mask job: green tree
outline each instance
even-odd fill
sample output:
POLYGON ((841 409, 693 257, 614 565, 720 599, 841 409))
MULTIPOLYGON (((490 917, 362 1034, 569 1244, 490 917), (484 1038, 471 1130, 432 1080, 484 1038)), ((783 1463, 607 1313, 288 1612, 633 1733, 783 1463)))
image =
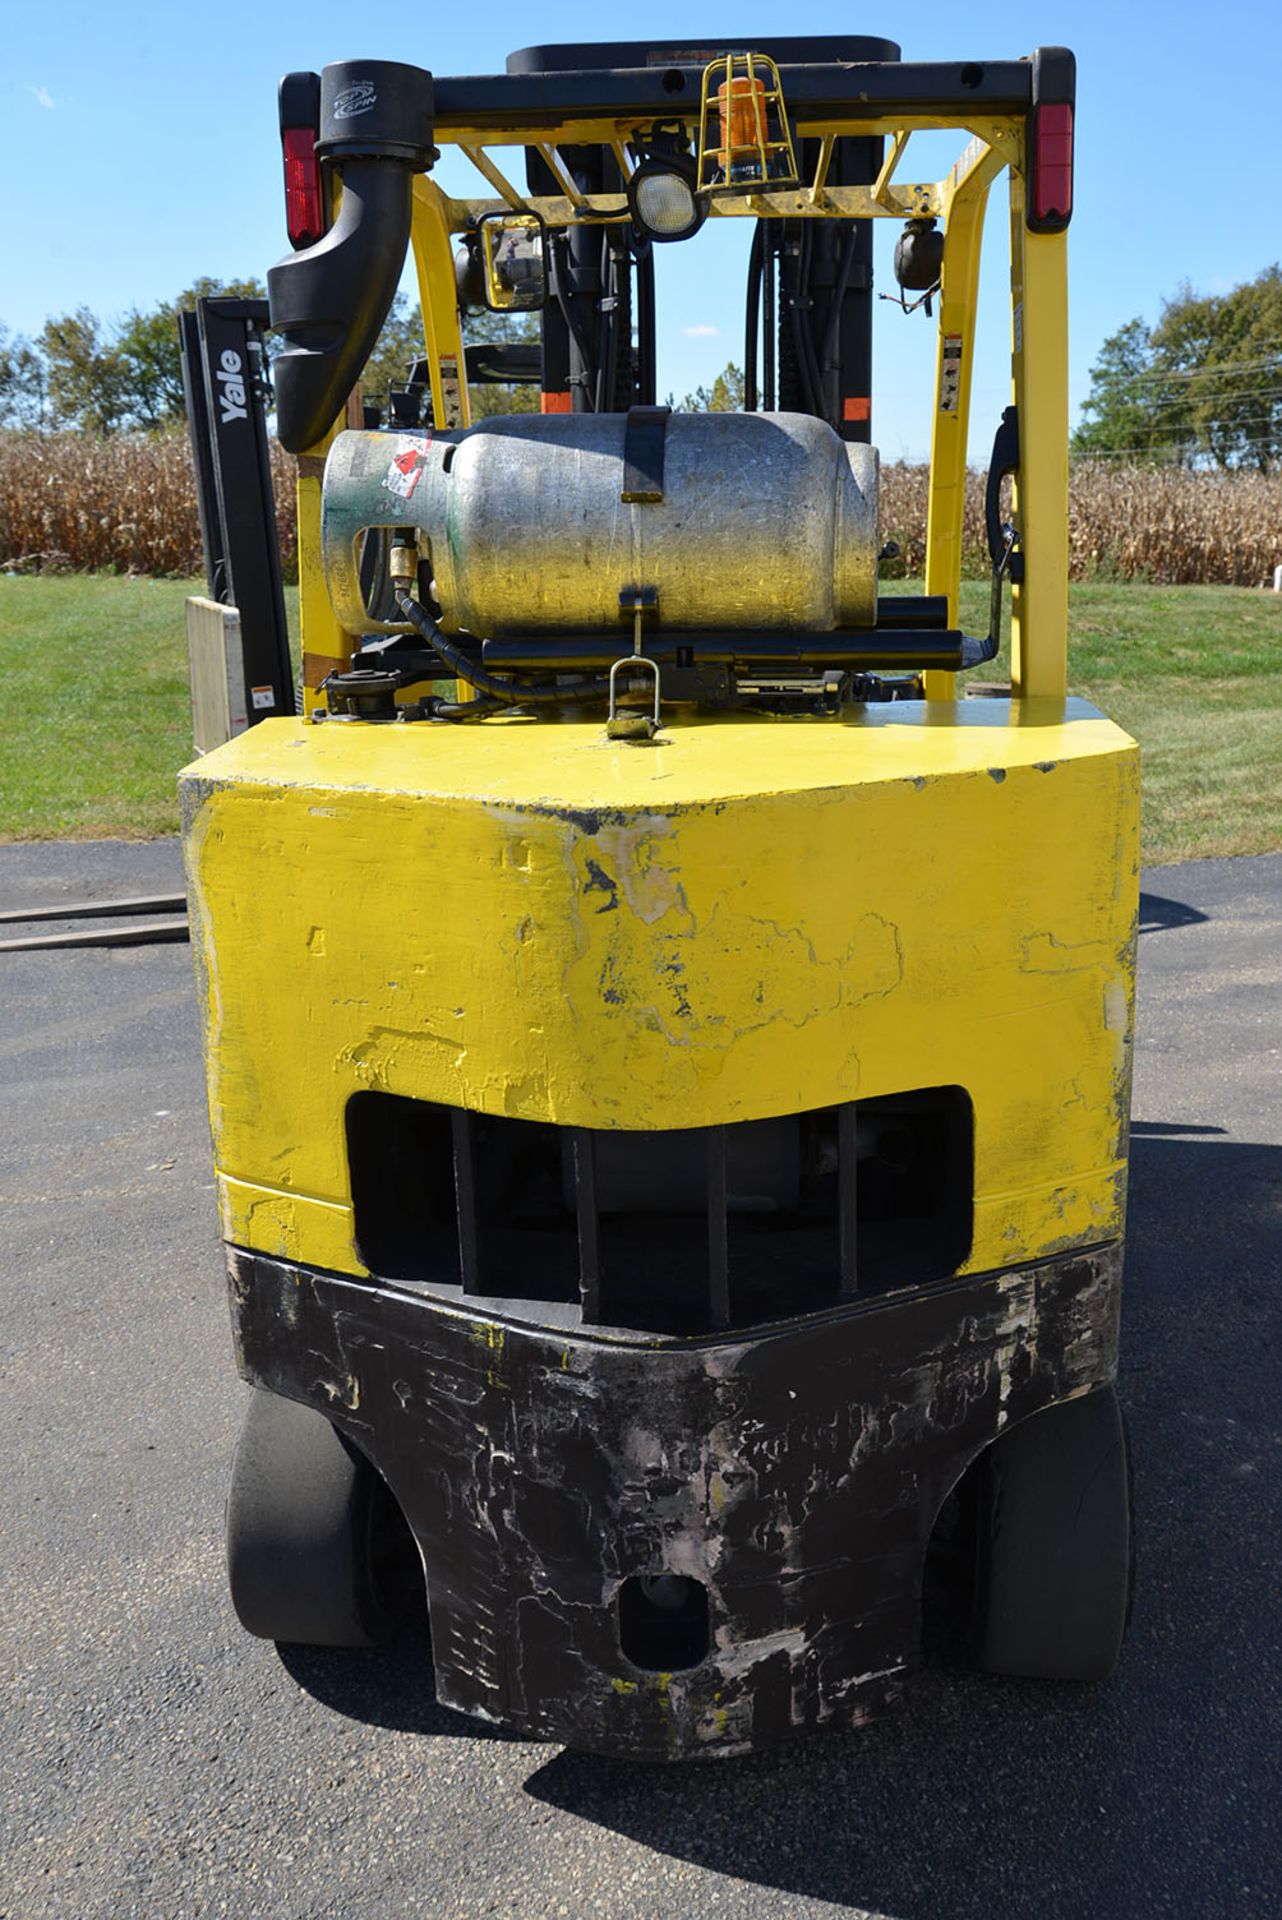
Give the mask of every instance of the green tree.
POLYGON ((1222 468, 1253 468, 1266 473, 1282 462, 1282 269, 1276 264, 1224 296, 1197 297, 1187 286, 1166 308, 1153 334, 1154 353, 1164 372, 1184 389, 1177 402, 1201 452, 1222 468))
POLYGON ((389 386, 403 386, 414 360, 425 353, 424 333, 418 303, 411 306, 404 293, 397 292, 382 330, 361 376, 362 393, 368 403, 386 410, 389 386))
POLYGON ((196 281, 173 300, 146 310, 132 308, 116 331, 115 346, 123 365, 130 425, 148 429, 170 425, 185 418, 178 321, 181 312, 194 309, 200 298, 264 299, 266 289, 257 278, 223 281, 205 276, 196 281))
POLYGON ((20 334, 10 337, 7 329, 0 324, 0 427, 34 428, 42 425, 45 400, 45 370, 42 358, 30 341, 20 334))
POLYGON ((156 429, 184 418, 178 315, 204 297, 263 298, 263 285, 255 279, 224 281, 203 277, 172 300, 147 309, 132 308, 118 324, 108 328, 86 307, 48 320, 36 348, 45 370, 49 414, 53 425, 103 433, 122 428, 156 429))
POLYGON ((742 411, 744 406, 744 373, 735 363, 728 363, 724 370, 716 377, 711 388, 701 385, 692 393, 688 393, 679 404, 669 395, 668 404, 680 411, 720 413, 742 411))
POLYGON ((1136 316, 1105 341, 1091 373, 1091 392, 1082 409, 1083 419, 1073 437, 1073 451, 1082 455, 1130 453, 1139 458, 1174 458, 1181 450, 1169 437, 1171 421, 1155 362, 1150 330, 1142 318, 1136 316))
POLYGON ((1202 296, 1186 284, 1165 304, 1156 327, 1134 318, 1106 340, 1092 373, 1092 387, 1073 441, 1073 452, 1270 471, 1282 463, 1282 269, 1275 265, 1227 294, 1202 296))
POLYGON ((52 424, 106 434, 126 422, 128 411, 126 395, 127 376, 123 361, 101 323, 86 305, 72 312, 47 321, 36 343, 46 366, 49 412, 52 424))

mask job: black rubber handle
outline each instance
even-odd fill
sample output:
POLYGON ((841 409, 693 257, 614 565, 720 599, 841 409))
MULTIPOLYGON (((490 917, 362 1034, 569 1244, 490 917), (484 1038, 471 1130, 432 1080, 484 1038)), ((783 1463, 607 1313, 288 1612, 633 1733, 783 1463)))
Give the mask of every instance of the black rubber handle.
POLYGON ((1002 479, 1009 474, 1017 474, 1020 463, 1020 440, 1017 408, 1012 405, 1004 410, 995 438, 987 477, 985 501, 986 538, 992 567, 996 570, 1003 566, 1006 544, 1000 508, 1000 492, 1002 479))

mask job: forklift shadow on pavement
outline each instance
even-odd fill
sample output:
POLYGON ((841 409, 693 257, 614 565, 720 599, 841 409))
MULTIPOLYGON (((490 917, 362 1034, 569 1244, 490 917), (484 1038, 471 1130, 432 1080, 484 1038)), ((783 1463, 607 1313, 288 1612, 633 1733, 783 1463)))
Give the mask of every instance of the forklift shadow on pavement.
POLYGON ((276 1648, 281 1663, 297 1686, 317 1701, 344 1717, 389 1730, 432 1738, 463 1737, 476 1740, 514 1742, 520 1737, 505 1728, 490 1726, 438 1704, 432 1688, 430 1640, 425 1606, 413 1607, 391 1644, 375 1649, 340 1649, 280 1644, 276 1648))
POLYGON ((1126 1326, 1121 1375, 1137 1472, 1146 1487, 1128 1658, 1102 1689, 981 1676, 931 1651, 903 1713, 868 1727, 713 1768, 627 1769, 562 1750, 528 1779, 530 1796, 705 1868, 794 1894, 915 1920, 978 1920, 1048 1913, 1139 1916, 1188 1909, 1223 1914, 1276 1910, 1276 1807, 1282 1772, 1272 1731, 1280 1675, 1267 1667, 1277 1587, 1269 1548, 1276 1516, 1276 1349, 1268 1343, 1282 1248, 1282 1146, 1225 1141, 1221 1128, 1138 1123, 1132 1131, 1126 1326))
MULTIPOLYGON (((1146 1489, 1129 1657, 1103 1689, 978 1676, 936 1648, 897 1717, 726 1763, 641 1767, 552 1747, 525 1784, 530 1797, 675 1858, 755 1884, 915 1920, 936 1916, 944 1885, 950 1920, 1043 1913, 1144 1916, 1173 1910, 1182 1898, 1208 1914, 1267 1910, 1237 1892, 1272 1873, 1279 1771, 1271 1728, 1276 1677, 1266 1671, 1260 1627, 1275 1616, 1276 1590, 1268 1552, 1276 1362, 1265 1337, 1278 1266, 1282 1147, 1226 1141, 1219 1127, 1137 1123, 1132 1136, 1126 1344, 1122 1372, 1136 1464, 1146 1489)), ((291 1648, 280 1655, 295 1681, 339 1713, 416 1733, 494 1738, 496 1732, 433 1705, 423 1671, 426 1625, 421 1619, 391 1649, 374 1655, 291 1648)))
POLYGON ((1207 922, 1211 916, 1188 905, 1145 890, 1140 893, 1139 904, 1138 931, 1140 935, 1161 931, 1172 931, 1207 922))

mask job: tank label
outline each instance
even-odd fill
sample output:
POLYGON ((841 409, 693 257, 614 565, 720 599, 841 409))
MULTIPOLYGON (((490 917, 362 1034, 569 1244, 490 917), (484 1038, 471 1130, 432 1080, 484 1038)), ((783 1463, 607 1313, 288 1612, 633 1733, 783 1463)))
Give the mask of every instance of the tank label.
POLYGON ((408 448, 392 460, 382 483, 383 487, 404 500, 411 500, 426 462, 425 452, 417 448, 408 448))

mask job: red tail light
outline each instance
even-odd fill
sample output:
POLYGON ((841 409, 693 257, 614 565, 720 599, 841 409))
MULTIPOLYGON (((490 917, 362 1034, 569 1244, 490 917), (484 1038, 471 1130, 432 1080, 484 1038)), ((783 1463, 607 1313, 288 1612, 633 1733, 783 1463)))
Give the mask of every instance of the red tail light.
POLYGON ((1036 109, 1033 166, 1033 217, 1038 226, 1056 227, 1067 225, 1072 213, 1073 181, 1073 105, 1047 103, 1036 109))
POLYGON ((312 127, 295 127, 282 130, 288 236, 293 247, 299 249, 313 245, 321 239, 325 231, 324 206, 320 167, 315 151, 316 134, 312 127))

